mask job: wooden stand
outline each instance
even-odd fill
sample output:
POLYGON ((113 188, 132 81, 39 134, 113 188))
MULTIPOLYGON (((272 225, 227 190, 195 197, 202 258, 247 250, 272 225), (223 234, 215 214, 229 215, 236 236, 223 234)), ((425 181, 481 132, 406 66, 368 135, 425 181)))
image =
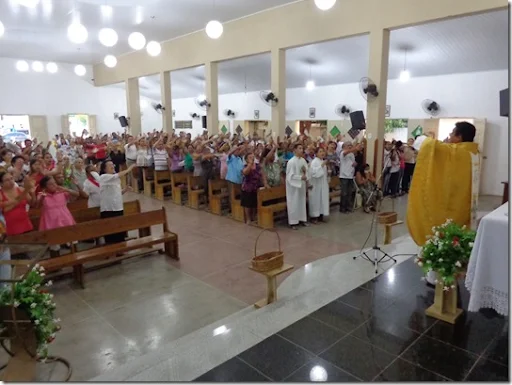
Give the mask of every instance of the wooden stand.
MULTIPOLYGON (((154 182, 154 180, 148 179, 150 174, 152 171, 151 169, 147 167, 143 167, 142 169, 143 175, 143 181, 144 195, 148 197, 152 197, 152 189, 154 182)), ((154 173, 153 176, 154 178, 154 173)))
POLYGON ((404 222, 400 220, 397 221, 393 223, 391 223, 385 224, 385 229, 384 244, 387 245, 392 243, 392 228, 395 226, 403 224, 404 222))
POLYGON ((251 267, 248 268, 260 274, 264 275, 267 279, 267 297, 255 303, 254 306, 258 309, 263 307, 276 301, 277 299, 277 284, 276 277, 284 273, 293 269, 294 267, 293 265, 285 264, 283 266, 277 269, 266 272, 262 272, 255 270, 251 267))
POLYGON ((449 323, 454 324, 459 316, 462 314, 463 310, 457 307, 457 285, 452 289, 448 291, 443 291, 443 284, 436 284, 434 305, 425 310, 426 315, 449 323))

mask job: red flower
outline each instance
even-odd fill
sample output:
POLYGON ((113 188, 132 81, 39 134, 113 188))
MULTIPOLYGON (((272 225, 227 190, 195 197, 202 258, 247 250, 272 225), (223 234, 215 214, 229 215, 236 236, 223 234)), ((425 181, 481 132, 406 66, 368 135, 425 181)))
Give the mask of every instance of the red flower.
POLYGON ((454 237, 452 241, 453 246, 458 246, 460 243, 460 239, 458 237, 454 237))
POLYGON ((443 239, 444 237, 444 233, 440 232, 439 234, 439 238, 443 239))

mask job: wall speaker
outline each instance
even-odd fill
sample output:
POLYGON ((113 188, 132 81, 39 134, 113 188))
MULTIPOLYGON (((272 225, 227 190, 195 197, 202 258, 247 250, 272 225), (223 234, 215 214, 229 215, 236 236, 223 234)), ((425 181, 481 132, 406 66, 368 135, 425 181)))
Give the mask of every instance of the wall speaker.
POLYGON ((206 130, 207 128, 207 116, 202 116, 202 128, 206 130))
POLYGON ((123 127, 124 128, 129 126, 127 118, 125 116, 121 116, 119 117, 119 121, 121 125, 121 127, 123 127))
POLYGON ((355 111, 350 113, 350 117, 352 128, 357 130, 361 130, 366 129, 366 125, 363 111, 355 111))

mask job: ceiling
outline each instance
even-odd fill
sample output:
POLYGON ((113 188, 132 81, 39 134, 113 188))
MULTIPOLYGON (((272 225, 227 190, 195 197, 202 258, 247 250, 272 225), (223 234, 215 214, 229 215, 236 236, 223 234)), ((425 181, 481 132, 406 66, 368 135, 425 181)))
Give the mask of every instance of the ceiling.
MULTIPOLYGON (((406 66, 412 77, 444 75, 446 74, 508 69, 508 11, 494 12, 395 30, 391 34, 389 65, 389 79, 397 79, 404 68, 406 51, 407 53, 406 66)), ((317 86, 356 82, 368 74, 369 38, 365 35, 301 47, 287 50, 287 88, 303 87, 311 75, 317 86)), ((263 54, 219 63, 219 94, 265 90, 270 88, 271 54, 263 54)), ((194 97, 205 92, 204 81, 204 66, 171 72, 172 98, 194 97)), ((141 94, 156 100, 160 99, 159 76, 148 76, 140 80, 141 94)))
POLYGON ((143 33, 148 41, 153 40, 161 42, 203 29, 208 21, 214 19, 224 22, 244 17, 259 12, 297 1, 298 0, 40 0, 34 9, 20 5, 20 0, 0 0, 0 20, 6 28, 5 34, 0 40, 0 56, 21 59, 62 62, 82 64, 95 64, 101 62, 106 54, 120 55, 132 51, 127 42, 129 33, 137 31, 143 33), (82 24, 88 29, 89 37, 86 43, 79 45, 71 43, 67 38, 67 28, 74 16, 78 15, 82 24), (110 27, 116 30, 119 36, 119 43, 111 49, 100 44, 97 37, 100 28, 110 27), (111 7, 111 12, 104 6, 111 7))

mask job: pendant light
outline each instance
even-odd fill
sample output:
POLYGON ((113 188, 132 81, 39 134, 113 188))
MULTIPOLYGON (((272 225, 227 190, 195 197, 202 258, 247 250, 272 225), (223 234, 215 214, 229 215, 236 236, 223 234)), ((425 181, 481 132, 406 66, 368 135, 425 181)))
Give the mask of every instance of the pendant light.
POLYGON ((32 64, 32 69, 35 73, 36 72, 40 73, 44 71, 44 66, 42 62, 38 61, 34 61, 32 64))
POLYGON ((50 62, 46 64, 46 69, 48 73, 54 74, 58 72, 58 68, 57 64, 53 62, 50 62))
POLYGON ((116 31, 114 29, 110 28, 102 28, 99 32, 98 37, 101 44, 107 47, 112 47, 116 45, 118 41, 118 35, 116 31))
POLYGON ((86 42, 88 37, 88 32, 86 28, 79 22, 73 22, 68 26, 67 33, 68 39, 72 42, 76 44, 82 44, 86 42))
POLYGON ((75 74, 80 77, 85 75, 87 71, 86 70, 85 66, 81 65, 76 65, 74 69, 75 74))
POLYGON ((405 82, 407 82, 410 78, 410 73, 407 69, 407 50, 405 50, 404 59, 404 68, 401 72, 400 75, 400 81, 405 82))
POLYGON ((109 55, 111 54, 107 55, 106 55, 104 59, 104 64, 109 68, 114 68, 117 64, 117 58, 113 55, 109 55))
MULTIPOLYGON (((217 39, 221 37, 223 33, 223 25, 217 20, 212 20, 208 22, 206 26, 205 31, 208 37, 212 39, 217 39)), ((215 11, 215 5, 216 7, 215 0, 213 2, 213 11, 215 11)))
POLYGON ((128 42, 131 48, 135 50, 139 50, 143 49, 146 44, 146 39, 144 35, 142 33, 138 32, 134 32, 130 34, 128 38, 128 42))
POLYGON ((146 49, 149 55, 154 57, 160 55, 162 49, 160 43, 156 41, 151 41, 147 43, 146 49))
POLYGON ((336 1, 337 0, 314 0, 316 7, 323 11, 326 11, 330 9, 335 5, 336 1))
POLYGON ((312 80, 312 76, 311 63, 310 66, 310 74, 309 79, 306 83, 306 88, 308 91, 312 91, 315 87, 315 83, 313 79, 312 80))
POLYGON ((26 61, 22 60, 18 60, 16 64, 16 69, 20 72, 27 72, 29 69, 29 65, 26 61))

